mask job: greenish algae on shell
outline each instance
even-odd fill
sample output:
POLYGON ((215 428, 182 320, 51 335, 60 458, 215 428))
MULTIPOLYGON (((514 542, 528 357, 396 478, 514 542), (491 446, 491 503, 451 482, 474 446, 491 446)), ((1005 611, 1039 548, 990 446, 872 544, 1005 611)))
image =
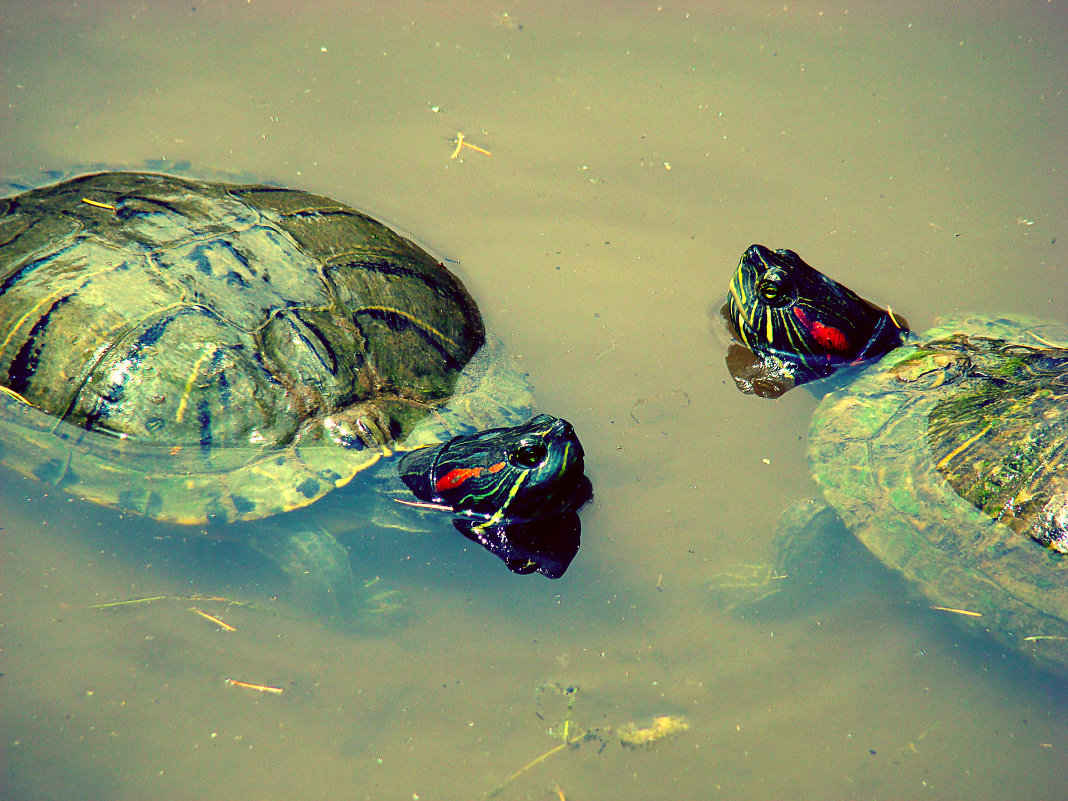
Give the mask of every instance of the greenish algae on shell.
POLYGON ((1059 353, 1060 389, 1022 390, 1021 372, 1001 377, 990 364, 1011 368, 1007 357, 997 352, 985 369, 970 364, 941 342, 955 343, 963 337, 983 352, 985 340, 1001 340, 1041 349, 1066 338, 1064 330, 1034 320, 975 318, 949 319, 920 337, 921 344, 903 346, 861 372, 848 386, 825 397, 812 420, 809 459, 813 475, 827 501, 836 509, 845 524, 882 562, 906 576, 935 606, 971 613, 961 617, 1060 673, 1068 672, 1068 563, 1065 556, 1043 547, 1018 529, 1015 506, 984 511, 964 499, 989 467, 981 464, 976 475, 950 475, 963 493, 949 482, 942 471, 968 454, 978 458, 989 456, 991 466, 1009 457, 1007 440, 1024 432, 1038 454, 1041 473, 1016 485, 1023 494, 1043 492, 1056 503, 1068 487, 1068 457, 1065 452, 1068 400, 1063 394, 1068 352, 1059 353), (984 391, 1001 398, 1038 400, 1045 413, 983 417, 974 400, 984 391), (956 448, 929 436, 931 426, 944 427, 947 403, 971 408, 970 414, 957 414, 956 448), (996 436, 1001 426, 1003 437, 987 442, 977 434, 996 436), (1016 389, 1006 394, 1004 383, 1016 389))

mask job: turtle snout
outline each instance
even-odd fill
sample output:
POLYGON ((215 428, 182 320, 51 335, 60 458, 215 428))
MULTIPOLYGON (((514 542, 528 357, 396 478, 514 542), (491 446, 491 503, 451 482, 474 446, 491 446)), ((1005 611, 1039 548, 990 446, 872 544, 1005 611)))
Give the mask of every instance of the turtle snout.
POLYGON ((558 418, 553 424, 549 433, 549 437, 552 441, 565 442, 570 442, 572 445, 572 452, 578 457, 584 456, 584 451, 572 424, 565 420, 558 418))
POLYGON ((558 458, 562 471, 583 470, 584 450, 572 424, 565 420, 556 418, 545 431, 544 440, 551 450, 558 454, 558 458))

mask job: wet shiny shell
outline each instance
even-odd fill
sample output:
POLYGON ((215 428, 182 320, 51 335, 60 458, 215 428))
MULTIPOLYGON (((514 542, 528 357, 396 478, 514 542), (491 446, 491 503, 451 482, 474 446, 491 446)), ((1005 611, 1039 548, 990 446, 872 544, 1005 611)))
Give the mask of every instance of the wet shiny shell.
POLYGON ((422 249, 364 214, 326 197, 271 186, 215 184, 151 174, 101 172, 0 200, 0 459, 7 465, 93 500, 180 522, 258 518, 311 503, 396 447, 409 447, 473 428, 509 424, 523 416, 531 400, 522 379, 507 368, 486 339, 479 311, 459 280, 422 249))
POLYGON ((847 527, 883 562, 902 573, 936 605, 973 614, 962 617, 989 631, 1006 644, 1064 672, 1068 667, 1068 561, 1032 539, 1055 534, 1068 518, 1068 351, 1044 346, 1043 341, 1063 340, 1064 332, 1031 320, 969 318, 946 321, 920 338, 922 344, 901 347, 865 370, 846 388, 827 396, 816 411, 810 435, 810 468, 826 499, 839 513, 847 527))

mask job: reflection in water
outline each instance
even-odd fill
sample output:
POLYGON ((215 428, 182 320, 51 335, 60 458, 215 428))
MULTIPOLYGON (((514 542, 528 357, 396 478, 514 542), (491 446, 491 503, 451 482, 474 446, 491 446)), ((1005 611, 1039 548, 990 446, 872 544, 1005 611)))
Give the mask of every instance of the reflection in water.
POLYGON ((561 578, 577 554, 580 543, 581 525, 578 514, 572 511, 562 514, 539 518, 527 521, 489 525, 476 525, 467 519, 454 519, 454 525, 464 535, 501 559, 513 573, 524 574, 536 572, 549 578, 561 578))

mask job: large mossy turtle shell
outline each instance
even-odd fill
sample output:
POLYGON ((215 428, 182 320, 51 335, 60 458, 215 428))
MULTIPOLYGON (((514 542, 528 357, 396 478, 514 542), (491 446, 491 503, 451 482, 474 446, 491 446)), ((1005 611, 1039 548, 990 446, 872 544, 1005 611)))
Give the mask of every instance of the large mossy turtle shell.
POLYGON ((897 349, 862 372, 846 387, 825 397, 815 413, 810 434, 810 466, 821 491, 849 529, 884 563, 902 573, 937 606, 965 613, 961 618, 985 629, 1004 643, 1061 672, 1068 672, 1068 562, 1065 555, 1042 546, 1035 538, 1064 532, 1068 515, 1068 351, 1046 345, 1065 341, 1066 330, 1036 321, 972 317, 946 320, 911 344, 897 349))
POLYGON ((252 520, 303 506, 346 482, 384 455, 486 427, 511 425, 528 417, 533 400, 525 381, 487 340, 478 309, 459 279, 418 246, 362 213, 329 198, 272 186, 210 183, 154 174, 114 172, 88 175, 0 200, 0 457, 4 464, 93 501, 176 522, 252 520))

